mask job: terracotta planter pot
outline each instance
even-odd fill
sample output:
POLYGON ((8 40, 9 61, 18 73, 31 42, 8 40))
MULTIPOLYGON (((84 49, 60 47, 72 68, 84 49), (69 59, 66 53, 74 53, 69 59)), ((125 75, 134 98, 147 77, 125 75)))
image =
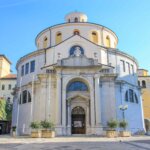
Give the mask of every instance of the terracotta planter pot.
POLYGON ((106 131, 106 136, 109 138, 113 138, 117 137, 117 132, 116 131, 108 130, 110 131, 106 131))
POLYGON ((55 137, 55 131, 47 130, 42 130, 42 138, 51 138, 55 137))
POLYGON ((131 132, 127 131, 120 131, 120 136, 123 137, 130 137, 131 136, 131 132))
POLYGON ((41 131, 39 130, 34 130, 36 131, 31 131, 31 137, 34 138, 40 138, 41 136, 41 131))

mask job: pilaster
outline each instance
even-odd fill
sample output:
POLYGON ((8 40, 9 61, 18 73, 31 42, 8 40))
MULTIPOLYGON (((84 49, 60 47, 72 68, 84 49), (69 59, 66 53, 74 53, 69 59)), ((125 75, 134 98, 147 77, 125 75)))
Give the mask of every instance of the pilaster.
POLYGON ((96 126, 100 126, 101 124, 101 112, 100 107, 101 109, 101 105, 100 100, 101 102, 100 97, 100 85, 99 87, 100 76, 98 75, 96 75, 94 76, 95 80, 95 102, 96 116, 96 126))
POLYGON ((61 74, 57 74, 57 100, 58 104, 57 102, 58 105, 57 112, 58 110, 57 115, 57 126, 61 126, 62 124, 62 94, 61 96, 62 92, 61 93, 62 86, 61 88, 62 84, 61 81, 62 81, 61 77, 62 79, 61 74))
MULTIPOLYGON (((95 115, 94 110, 95 112, 94 102, 95 104, 94 99, 94 89, 90 89, 90 124, 92 129, 95 125, 95 115)), ((91 84, 94 85, 93 78, 92 76, 91 79, 91 84)))

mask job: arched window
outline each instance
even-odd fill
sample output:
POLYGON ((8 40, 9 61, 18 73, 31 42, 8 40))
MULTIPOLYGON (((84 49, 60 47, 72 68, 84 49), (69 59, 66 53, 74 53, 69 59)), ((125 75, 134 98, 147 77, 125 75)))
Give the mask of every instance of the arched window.
POLYGON ((27 90, 26 90, 22 92, 22 101, 23 105, 25 103, 27 103, 27 90))
POLYGON ((134 103, 138 103, 138 98, 135 92, 131 89, 130 89, 126 91, 125 96, 125 101, 134 103))
POLYGON ((73 34, 76 35, 80 35, 80 34, 79 30, 75 29, 77 30, 74 30, 73 34))
POLYGON ((21 93, 19 99, 19 104, 24 104, 30 102, 31 102, 31 95, 29 91, 25 90, 22 92, 21 93))
POLYGON ((75 81, 71 83, 70 83, 67 88, 67 91, 88 91, 88 88, 86 84, 80 81, 75 81))
POLYGON ((75 55, 76 51, 80 51, 81 55, 84 55, 84 51, 82 47, 77 45, 76 45, 72 47, 71 47, 70 51, 70 55, 75 55))
POLYGON ((29 91, 28 92, 28 102, 31 102, 31 95, 29 91))
POLYGON ((58 44, 62 42, 62 34, 60 32, 56 34, 56 44, 58 44))
POLYGON ((144 79, 142 82, 142 87, 145 88, 146 88, 146 83, 144 79))
POLYGON ((45 37, 43 43, 43 48, 47 48, 47 45, 48 39, 49 38, 45 37))
POLYGON ((138 98, 135 92, 134 94, 135 102, 138 103, 138 98))
POLYGON ((129 89, 129 101, 134 103, 134 93, 132 89, 129 89))
POLYGON ((98 44, 98 36, 97 32, 93 31, 95 32, 92 32, 91 37, 91 41, 97 44, 98 44))
POLYGON ((109 47, 111 46, 110 37, 108 35, 106 38, 106 46, 109 47))
POLYGON ((78 22, 78 18, 76 18, 75 17, 74 22, 78 22))
POLYGON ((138 81, 138 85, 140 88, 140 81, 138 81))
POLYGON ((19 104, 22 104, 22 94, 20 94, 19 100, 19 104))
POLYGON ((128 95, 128 91, 126 91, 125 96, 125 101, 129 101, 128 95))

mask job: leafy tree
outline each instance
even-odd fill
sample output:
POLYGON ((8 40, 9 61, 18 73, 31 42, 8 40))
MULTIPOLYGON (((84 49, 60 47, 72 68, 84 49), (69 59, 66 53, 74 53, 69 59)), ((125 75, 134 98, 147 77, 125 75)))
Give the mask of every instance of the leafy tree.
POLYGON ((9 122, 12 118, 12 107, 13 107, 12 103, 11 103, 7 101, 6 104, 5 110, 6 112, 6 116, 7 114, 6 118, 9 122))
POLYGON ((0 120, 6 120, 10 121, 12 117, 12 104, 4 99, 0 99, 0 120))
POLYGON ((6 100, 2 99, 0 99, 0 120, 6 120, 7 116, 6 111, 6 100))

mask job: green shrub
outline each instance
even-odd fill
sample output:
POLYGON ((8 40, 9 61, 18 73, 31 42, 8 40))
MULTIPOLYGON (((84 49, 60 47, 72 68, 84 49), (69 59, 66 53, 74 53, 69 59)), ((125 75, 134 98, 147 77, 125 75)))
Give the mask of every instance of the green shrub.
POLYGON ((40 123, 38 122, 31 122, 30 128, 31 127, 33 129, 39 129, 40 127, 40 123))
POLYGON ((41 126, 45 129, 55 130, 54 129, 54 124, 51 122, 49 122, 45 120, 43 121, 41 121, 41 126))
POLYGON ((115 120, 111 120, 107 122, 107 126, 111 129, 109 130, 115 130, 117 128, 118 124, 119 123, 115 120))
POLYGON ((125 130, 126 130, 126 128, 128 125, 129 124, 125 121, 120 121, 119 123, 119 127, 125 130))
POLYGON ((13 126, 12 129, 13 132, 17 131, 16 130, 16 126, 13 126))

